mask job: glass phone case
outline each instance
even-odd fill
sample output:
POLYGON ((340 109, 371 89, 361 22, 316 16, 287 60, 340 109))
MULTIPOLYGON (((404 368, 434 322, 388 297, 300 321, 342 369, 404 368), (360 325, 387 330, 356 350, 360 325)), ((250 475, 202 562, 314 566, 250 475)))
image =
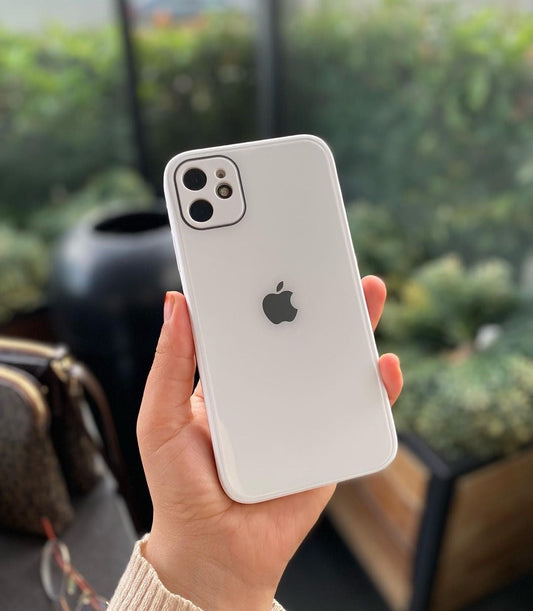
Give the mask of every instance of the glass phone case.
POLYGON ((228 496, 240 502, 256 502, 371 473, 384 468, 395 457, 397 442, 390 407, 378 370, 378 356, 360 280, 333 158, 327 144, 312 135, 291 137, 192 151, 174 157, 166 167, 164 187, 178 263, 191 317, 200 372, 219 477, 228 496), (210 201, 229 222, 210 229, 189 220, 187 211, 195 197, 182 184, 184 170, 192 165, 206 169, 208 184, 201 197, 210 201), (239 179, 231 197, 223 200, 216 192, 218 185, 239 179), (243 206, 230 198, 244 195, 243 206), (227 174, 222 181, 215 174, 227 174))

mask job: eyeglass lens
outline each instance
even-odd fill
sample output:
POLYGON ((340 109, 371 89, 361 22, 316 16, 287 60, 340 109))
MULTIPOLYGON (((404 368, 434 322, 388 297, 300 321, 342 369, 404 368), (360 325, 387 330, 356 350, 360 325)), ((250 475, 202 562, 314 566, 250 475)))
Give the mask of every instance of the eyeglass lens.
POLYGON ((82 590, 75 579, 70 560, 70 555, 67 546, 56 539, 46 542, 42 552, 41 563, 41 580, 46 593, 49 598, 57 602, 63 611, 102 611, 108 608, 108 602, 102 597, 82 590))
POLYGON ((67 546, 56 540, 45 543, 47 544, 43 547, 41 562, 41 580, 44 588, 49 598, 57 601, 63 594, 66 588, 66 572, 70 567, 70 557, 67 546))

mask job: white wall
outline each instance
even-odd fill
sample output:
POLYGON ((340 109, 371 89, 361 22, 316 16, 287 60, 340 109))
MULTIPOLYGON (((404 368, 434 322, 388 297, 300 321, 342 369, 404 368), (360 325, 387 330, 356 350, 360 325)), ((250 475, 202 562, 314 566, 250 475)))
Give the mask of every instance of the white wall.
MULTIPOLYGON (((73 29, 98 26, 115 20, 115 0, 0 0, 0 27, 26 31, 35 31, 50 23, 61 23, 73 29)), ((469 0, 461 5, 470 12, 481 6, 493 5, 533 11, 533 0, 469 0)), ((266 0, 226 0, 227 3, 242 9, 253 11, 257 2, 262 2, 266 0)), ((323 4, 325 0, 285 0, 289 9, 298 6, 313 6, 323 4)), ((330 3, 339 2, 356 7, 374 4, 382 0, 326 0, 330 3)), ((451 0, 419 0, 423 2, 448 2, 451 0)), ((132 5, 143 4, 143 0, 132 0, 132 5)), ((180 0, 174 0, 177 4, 180 0)))
POLYGON ((59 23, 75 29, 102 25, 115 19, 115 3, 111 0, 0 0, 0 27, 24 31, 35 31, 50 23, 59 23))

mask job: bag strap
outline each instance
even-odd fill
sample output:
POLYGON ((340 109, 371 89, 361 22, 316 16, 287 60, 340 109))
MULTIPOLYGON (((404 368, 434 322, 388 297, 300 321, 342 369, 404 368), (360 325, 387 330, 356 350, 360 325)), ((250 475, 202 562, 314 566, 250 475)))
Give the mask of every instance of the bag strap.
POLYGON ((131 498, 131 491, 123 457, 119 443, 114 422, 106 395, 100 383, 90 370, 80 362, 74 361, 71 366, 70 371, 73 380, 79 383, 81 389, 92 402, 94 406, 99 424, 98 428, 102 437, 103 445, 102 451, 104 458, 116 480, 119 487, 119 491, 129 502, 131 498))

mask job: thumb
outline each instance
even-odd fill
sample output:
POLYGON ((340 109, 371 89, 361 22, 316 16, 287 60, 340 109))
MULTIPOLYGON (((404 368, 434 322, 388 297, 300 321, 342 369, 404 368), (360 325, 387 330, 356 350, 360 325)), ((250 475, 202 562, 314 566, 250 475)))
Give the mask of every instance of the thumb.
POLYGON ((190 420, 192 416, 190 402, 196 364, 193 338, 187 306, 184 296, 180 293, 173 291, 166 294, 164 309, 164 321, 151 370, 148 376, 137 424, 137 434, 140 446, 148 443, 155 450, 179 432, 190 420))

